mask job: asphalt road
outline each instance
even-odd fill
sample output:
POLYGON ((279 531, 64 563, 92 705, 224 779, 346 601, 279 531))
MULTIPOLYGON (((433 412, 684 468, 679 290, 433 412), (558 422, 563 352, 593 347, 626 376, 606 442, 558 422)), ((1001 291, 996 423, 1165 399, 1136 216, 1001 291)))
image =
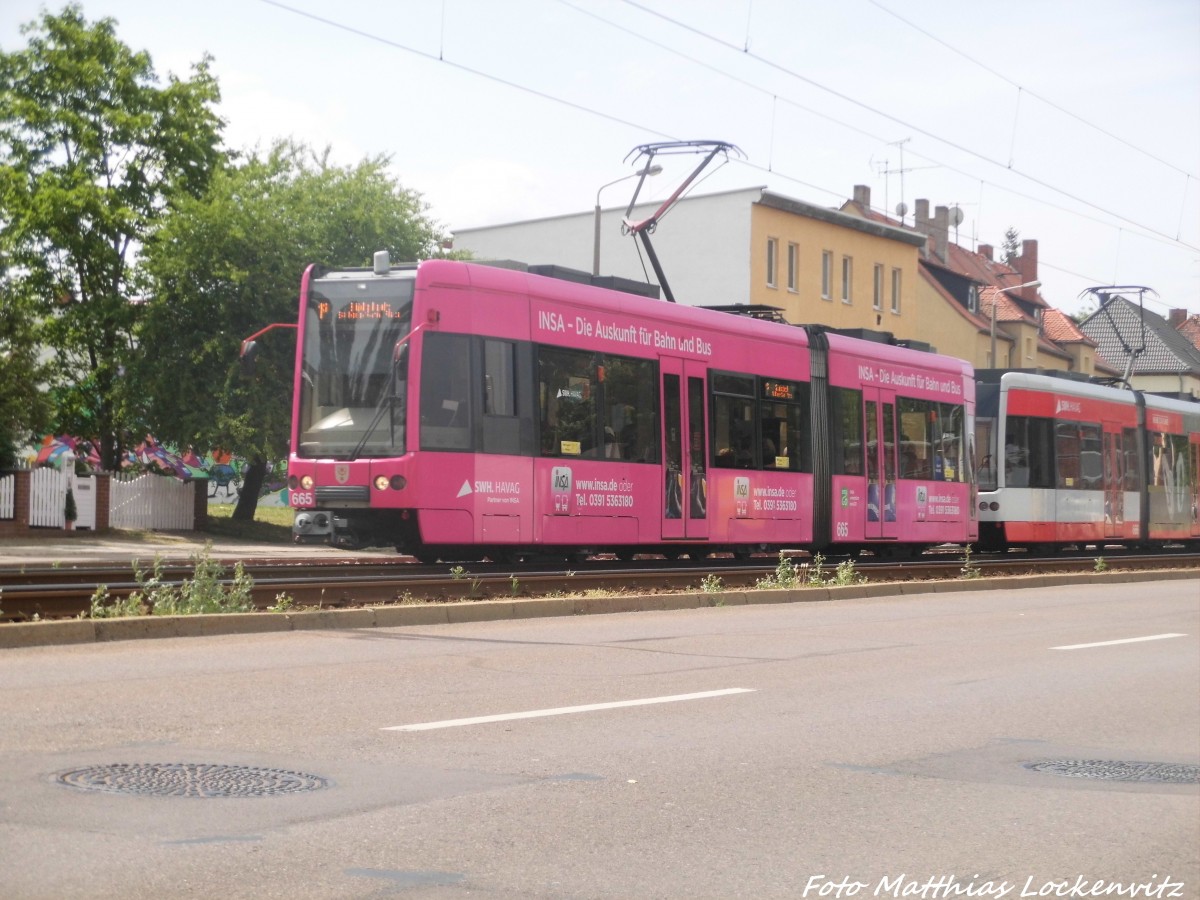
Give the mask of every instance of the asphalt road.
POLYGON ((0 652, 0 896, 7 898, 704 898, 1098 896, 1200 897, 1200 580, 979 592, 390 629, 315 631, 13 649, 0 652), (1192 778, 1181 784, 1053 774, 1028 768, 1043 762, 1080 774, 1125 775, 1136 762, 1192 778), (180 780, 191 790, 260 792, 263 796, 158 796, 152 791, 180 780))

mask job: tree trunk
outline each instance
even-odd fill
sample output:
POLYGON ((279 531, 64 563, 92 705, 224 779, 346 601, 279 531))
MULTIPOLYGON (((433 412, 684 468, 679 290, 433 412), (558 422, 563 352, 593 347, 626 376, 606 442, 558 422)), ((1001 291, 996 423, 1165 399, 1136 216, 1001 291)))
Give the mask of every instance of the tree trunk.
POLYGON ((243 479, 240 489, 238 502, 231 518, 240 521, 250 521, 254 519, 260 494, 267 474, 267 467, 265 458, 257 456, 243 469, 243 479))

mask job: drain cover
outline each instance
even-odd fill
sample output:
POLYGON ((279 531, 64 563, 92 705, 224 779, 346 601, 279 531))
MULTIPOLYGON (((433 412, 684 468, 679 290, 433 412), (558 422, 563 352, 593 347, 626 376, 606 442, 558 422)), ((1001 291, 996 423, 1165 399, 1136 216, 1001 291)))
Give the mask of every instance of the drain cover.
POLYGON ((1026 768, 1043 773, 1078 778, 1086 778, 1128 782, 1147 782, 1181 784, 1200 784, 1200 765, 1096 760, 1051 760, 1026 764, 1026 768))
POLYGON ((58 782, 77 789, 115 793, 156 796, 215 798, 222 797, 260 797, 319 790, 328 786, 327 780, 319 776, 277 769, 205 764, 146 764, 134 763, 96 766, 62 772, 55 777, 58 782))

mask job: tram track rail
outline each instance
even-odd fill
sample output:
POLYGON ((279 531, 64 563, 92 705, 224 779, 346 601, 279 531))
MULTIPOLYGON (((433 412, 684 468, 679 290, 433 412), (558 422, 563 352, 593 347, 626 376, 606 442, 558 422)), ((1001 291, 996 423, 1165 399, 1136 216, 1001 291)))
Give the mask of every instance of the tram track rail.
MULTIPOLYGON (((397 558, 383 560, 349 556, 306 561, 262 559, 243 563, 243 568, 253 581, 252 601, 259 610, 277 606, 283 597, 291 608, 332 609, 403 603, 423 603, 565 596, 601 592, 629 595, 703 590, 704 581, 716 578, 723 589, 749 589, 775 573, 780 558, 764 556, 745 560, 716 558, 676 563, 655 559, 626 562, 598 559, 567 569, 530 565, 502 566, 486 563, 419 565, 397 558)), ((0 622, 79 618, 90 613, 93 597, 102 589, 109 603, 145 590, 131 563, 69 566, 0 566, 0 622)), ((902 561, 855 559, 854 575, 872 582, 900 582, 1098 571, 1097 553, 1035 558, 1024 554, 973 555, 968 564, 960 550, 902 561)), ((1200 554, 1186 552, 1143 554, 1122 552, 1101 557, 1104 571, 1124 572, 1163 569, 1200 569, 1200 554)), ((192 576, 193 566, 166 562, 158 568, 159 585, 176 588, 192 576)), ((791 557, 798 583, 806 583, 812 574, 808 556, 791 557)), ((825 561, 820 574, 827 583, 835 576, 837 560, 825 561)), ((219 560, 229 577, 236 560, 219 560)))

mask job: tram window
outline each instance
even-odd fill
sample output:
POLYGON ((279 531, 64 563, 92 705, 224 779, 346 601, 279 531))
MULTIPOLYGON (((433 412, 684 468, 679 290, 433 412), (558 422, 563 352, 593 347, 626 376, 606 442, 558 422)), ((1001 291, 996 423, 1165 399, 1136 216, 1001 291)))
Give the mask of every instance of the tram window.
POLYGON ((471 366, 471 338, 467 336, 438 333, 425 335, 423 346, 420 397, 421 445, 423 449, 470 450, 473 416, 470 370, 471 366))
POLYGON ((942 403, 937 405, 937 442, 935 454, 935 479, 940 469, 942 480, 955 482, 964 482, 968 480, 963 449, 965 416, 963 407, 953 404, 942 403))
POLYGON ((1125 428, 1123 432, 1124 474, 1124 491, 1140 491, 1142 486, 1142 476, 1138 443, 1138 430, 1131 428, 1125 428))
POLYGON ((541 347, 538 353, 539 391, 541 435, 541 451, 543 456, 594 456, 597 443, 595 432, 595 368, 594 356, 591 352, 541 347))
POLYGON ((1102 449, 1103 444, 1102 431, 1100 424, 1082 423, 1078 425, 1079 440, 1080 487, 1086 490, 1098 490, 1103 488, 1102 449))
POLYGON ((932 480, 935 474, 934 453, 937 437, 935 426, 937 419, 937 404, 928 401, 899 397, 897 402, 901 435, 901 478, 925 480, 932 480))
POLYGON ((1055 422, 1055 449, 1057 460, 1057 472, 1056 487, 1060 489, 1082 489, 1082 481, 1080 451, 1081 446, 1079 425, 1075 422, 1055 422))
POLYGON ((1006 444, 1004 452, 1005 484, 1011 487, 1051 488, 1055 486, 1055 470, 1054 459, 1055 449, 1053 421, 1049 419, 1023 416, 1008 416, 1005 424, 1006 444))
POLYGON ((652 361, 616 356, 601 356, 590 352, 548 347, 538 347, 538 363, 541 451, 542 456, 621 459, 653 463, 659 461, 658 390, 658 366, 652 361))
POLYGON ((809 391, 806 383, 763 378, 760 382, 759 420, 760 456, 762 468, 796 471, 812 471, 807 451, 807 434, 803 429, 803 424, 808 421, 809 391))
POLYGON ((659 407, 658 385, 659 381, 657 364, 651 361, 619 356, 608 356, 604 358, 600 383, 604 413, 604 457, 639 462, 658 463, 660 440, 657 425, 657 411, 659 407))
POLYGON ((862 475, 864 470, 864 457, 862 423, 862 391, 838 388, 832 391, 832 405, 831 422, 834 432, 832 436, 833 470, 835 474, 862 475))
POLYGON ((488 453, 518 454, 522 452, 521 423, 517 416, 516 387, 516 345, 512 342, 489 339, 483 339, 482 344, 482 363, 483 377, 482 388, 481 451, 488 453))
POLYGON ((754 400, 755 394, 755 381, 754 376, 712 372, 709 381, 712 392, 711 431, 714 454, 713 466, 720 468, 751 468, 755 466, 754 400))
POLYGON ((484 368, 484 413, 488 415, 511 416, 515 415, 515 381, 514 346, 511 342, 492 340, 483 340, 484 368))
POLYGON ((995 490, 997 485, 996 451, 995 442, 995 420, 991 418, 976 418, 975 444, 982 456, 978 465, 979 478, 978 482, 980 490, 995 490))

